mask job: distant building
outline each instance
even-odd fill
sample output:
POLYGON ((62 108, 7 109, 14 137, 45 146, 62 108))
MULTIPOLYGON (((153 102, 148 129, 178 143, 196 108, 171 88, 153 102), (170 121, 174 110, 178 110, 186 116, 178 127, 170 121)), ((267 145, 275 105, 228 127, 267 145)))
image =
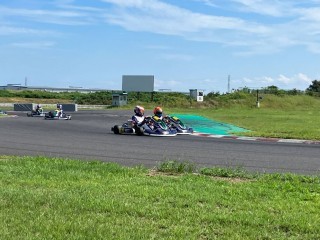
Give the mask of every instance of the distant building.
POLYGON ((5 86, 0 86, 0 90, 26 90, 27 87, 23 86, 22 86, 19 84, 8 84, 5 86))
POLYGON ((121 92, 123 93, 113 93, 112 96, 112 106, 120 106, 127 105, 127 93, 125 92, 121 92))
POLYGON ((190 89, 190 97, 194 99, 199 102, 201 102, 205 99, 203 99, 204 94, 204 90, 194 89, 190 89))
POLYGON ((90 93, 104 91, 109 91, 111 92, 113 90, 103 89, 98 89, 92 88, 94 89, 89 88, 73 87, 65 88, 47 87, 27 86, 23 86, 19 84, 8 84, 5 86, 0 86, 0 90, 24 90, 37 91, 56 92, 58 93, 63 92, 71 92, 90 93))

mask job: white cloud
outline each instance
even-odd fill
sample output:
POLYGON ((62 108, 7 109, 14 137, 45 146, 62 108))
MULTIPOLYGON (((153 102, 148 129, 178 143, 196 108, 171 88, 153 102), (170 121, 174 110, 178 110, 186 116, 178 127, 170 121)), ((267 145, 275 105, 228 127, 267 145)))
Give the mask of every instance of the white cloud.
POLYGON ((61 34, 55 31, 43 30, 33 28, 19 27, 18 27, 14 25, 1 25, 0 23, 0 35, 6 36, 15 35, 21 35, 38 37, 42 36, 57 36, 61 35, 61 34))
POLYGON ((267 15, 277 17, 284 15, 284 11, 288 10, 288 9, 286 5, 283 1, 271 0, 266 1, 264 0, 231 0, 234 2, 240 4, 240 10, 251 12, 263 15, 267 15))
POLYGON ((192 1, 201 2, 205 4, 205 5, 213 7, 217 7, 217 5, 214 0, 194 0, 192 1))
MULTIPOLYGON (((319 34, 320 30, 320 24, 317 23, 319 16, 317 8, 311 7, 307 9, 295 7, 294 2, 288 1, 284 3, 276 0, 265 1, 259 0, 229 0, 229 6, 232 2, 238 4, 238 9, 233 8, 234 13, 245 9, 249 12, 261 15, 267 15, 275 18, 272 24, 263 22, 250 21, 245 17, 226 17, 199 13, 172 5, 156 0, 124 1, 111 0, 102 0, 107 3, 112 4, 119 8, 114 12, 109 12, 105 15, 108 22, 115 25, 118 25, 130 31, 141 31, 180 36, 190 40, 212 42, 217 43, 231 47, 241 47, 244 49, 238 52, 239 55, 267 54, 273 53, 292 46, 306 46, 308 50, 318 54, 320 38, 319 34), (291 18, 279 18, 286 15, 291 18)), ((219 5, 217 1, 201 1, 207 4, 219 5)))
POLYGON ((275 80, 273 78, 265 76, 266 77, 262 77, 261 79, 262 83, 267 84, 271 84, 275 82, 275 80))
POLYGON ((280 83, 282 83, 286 85, 303 84, 311 84, 312 81, 310 77, 309 78, 306 74, 300 73, 296 74, 296 75, 289 77, 282 74, 280 74, 278 78, 276 80, 280 83))
POLYGON ((307 84, 311 84, 312 80, 312 79, 305 74, 301 73, 297 74, 296 77, 297 81, 301 81, 307 83, 307 84))
MULTIPOLYGON (((249 84, 253 83, 254 81, 254 80, 250 78, 244 77, 243 80, 244 83, 249 84)), ((242 81, 236 80, 237 81, 232 80, 232 83, 239 82, 240 82, 242 81)))
POLYGON ((278 82, 283 83, 286 85, 290 84, 291 82, 292 84, 293 79, 285 76, 281 74, 277 79, 278 82))
POLYGON ((314 54, 320 54, 320 14, 319 1, 299 2, 292 0, 283 1, 275 0, 193 0, 217 8, 222 8, 230 13, 224 16, 216 15, 215 11, 197 12, 158 0, 99 0, 106 5, 100 8, 86 5, 80 5, 77 1, 67 0, 57 0, 53 2, 56 8, 50 10, 0 7, 0 14, 3 19, 15 17, 29 21, 72 26, 94 24, 104 21, 110 24, 119 26, 130 31, 145 32, 178 36, 191 41, 201 41, 210 42, 229 47, 238 55, 270 54, 280 51, 289 47, 302 46, 314 54), (238 17, 228 17, 233 15, 238 17))
POLYGON ((315 7, 313 8, 304 8, 296 9, 296 14, 301 16, 300 19, 300 20, 307 21, 311 21, 320 22, 320 7, 315 7))
POLYGON ((179 89, 183 84, 182 82, 174 80, 163 80, 155 79, 155 84, 154 82, 155 88, 157 88, 159 90, 168 90, 179 89))
POLYGON ((310 4, 298 7, 296 1, 260 0, 240 0, 218 1, 202 0, 203 3, 215 7, 233 6, 229 12, 238 13, 245 11, 260 15, 266 15, 273 18, 272 24, 259 20, 254 21, 240 14, 236 17, 217 16, 213 14, 196 12, 157 0, 100 0, 108 5, 103 8, 76 5, 76 1, 68 0, 54 1, 58 9, 47 10, 0 7, 1 18, 13 16, 22 17, 28 20, 63 25, 84 25, 98 23, 103 15, 110 24, 117 25, 131 31, 142 31, 170 35, 180 36, 188 40, 212 42, 231 47, 242 47, 241 51, 237 51, 239 55, 247 55, 272 53, 291 46, 304 46, 314 53, 319 53, 320 45, 320 8, 316 6, 318 2, 314 1, 310 4), (288 18, 279 18, 282 16, 291 16, 288 18))
POLYGON ((0 7, 0 14, 2 17, 14 17, 23 18, 26 20, 47 23, 63 25, 85 25, 90 23, 92 18, 85 12, 75 11, 50 10, 36 9, 30 9, 14 8, 0 7))
POLYGON ((201 38, 207 41, 215 41, 213 31, 226 30, 235 30, 250 33, 262 34, 269 31, 268 27, 265 27, 256 23, 248 22, 238 18, 227 17, 195 13, 188 10, 154 0, 133 2, 121 1, 103 0, 106 2, 113 3, 122 8, 116 12, 107 14, 106 16, 109 22, 123 27, 129 30, 136 31, 148 31, 158 33, 183 36, 190 39, 195 38, 193 39, 201 38), (202 35, 202 37, 197 37, 198 35, 202 35))
POLYGON ((280 76, 274 77, 266 76, 260 77, 248 78, 246 77, 242 79, 242 83, 237 82, 233 81, 232 83, 237 83, 239 87, 244 87, 243 85, 247 86, 250 88, 256 88, 267 87, 273 85, 278 87, 281 89, 291 89, 296 88, 302 90, 304 90, 311 84, 312 80, 310 77, 303 73, 299 73, 292 76, 287 76, 283 74, 278 75, 280 76))
POLYGON ((54 11, 34 9, 30 9, 12 8, 0 7, 0 12, 2 15, 3 16, 8 15, 6 16, 11 16, 30 17, 34 17, 32 18, 39 17, 44 17, 48 16, 59 17, 78 17, 83 16, 83 15, 76 12, 68 11, 54 11))
POLYGON ((55 46, 55 43, 53 42, 14 42, 16 43, 11 43, 10 46, 22 48, 39 49, 44 49, 49 48, 55 46))

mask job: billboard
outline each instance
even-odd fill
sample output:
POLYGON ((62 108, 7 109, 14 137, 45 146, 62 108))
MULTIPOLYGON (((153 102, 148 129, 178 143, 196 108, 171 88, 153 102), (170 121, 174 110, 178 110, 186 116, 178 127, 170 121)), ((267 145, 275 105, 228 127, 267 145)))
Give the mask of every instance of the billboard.
POLYGON ((153 92, 154 90, 154 76, 152 75, 123 75, 122 78, 122 91, 129 92, 153 92))

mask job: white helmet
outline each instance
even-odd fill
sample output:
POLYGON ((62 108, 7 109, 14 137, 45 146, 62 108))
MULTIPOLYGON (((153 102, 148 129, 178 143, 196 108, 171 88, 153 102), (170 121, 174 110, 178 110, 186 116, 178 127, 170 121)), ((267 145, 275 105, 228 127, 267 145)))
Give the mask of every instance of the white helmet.
POLYGON ((145 108, 144 110, 144 108, 140 106, 136 106, 134 109, 135 114, 141 117, 144 115, 145 108))

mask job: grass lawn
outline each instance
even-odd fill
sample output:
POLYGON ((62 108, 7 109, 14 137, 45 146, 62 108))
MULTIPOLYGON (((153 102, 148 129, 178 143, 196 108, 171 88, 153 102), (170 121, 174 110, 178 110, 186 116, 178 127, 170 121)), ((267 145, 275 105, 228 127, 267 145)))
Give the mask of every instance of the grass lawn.
MULTIPOLYGON (((256 108, 256 99, 254 95, 245 95, 245 98, 235 99, 218 99, 210 102, 210 100, 199 103, 194 103, 188 106, 177 108, 170 107, 170 103, 159 104, 163 107, 164 112, 168 114, 174 113, 179 114, 191 114, 203 116, 213 120, 231 124, 251 130, 247 132, 236 133, 237 135, 263 137, 316 140, 320 140, 320 98, 305 95, 291 96, 278 96, 265 94, 261 101, 260 108, 256 108), (215 107, 213 103, 215 101, 218 103, 215 107)), ((154 109, 154 103, 136 103, 141 105, 148 109, 154 109)), ((129 107, 133 108, 134 104, 129 107)), ((230 97, 234 96, 231 93, 230 97)), ((228 97, 229 95, 223 96, 228 97)))
POLYGON ((269 137, 282 138, 301 139, 320 140, 320 129, 319 125, 320 121, 320 113, 318 109, 302 110, 285 110, 287 111, 270 109, 243 109, 240 111, 236 109, 226 109, 222 110, 213 111, 205 115, 211 118, 230 123, 251 130, 251 132, 241 133, 242 135, 251 136, 269 137))
POLYGON ((113 163, 89 162, 55 159, 40 157, 17 157, 1 156, 0 161, 0 239, 171 239, 320 239, 320 181, 318 177, 308 177, 293 175, 248 175, 244 173, 235 173, 213 169, 200 169, 197 174, 191 173, 170 174, 157 171, 151 171, 142 167, 132 168, 122 167, 113 163))
POLYGON ((279 108, 252 108, 235 106, 230 108, 208 109, 196 109, 192 108, 188 109, 183 109, 171 108, 166 109, 166 113, 186 113, 199 115, 218 121, 235 125, 244 128, 251 130, 248 132, 237 133, 237 135, 267 137, 282 138, 299 139, 320 140, 320 103, 319 106, 311 106, 308 108, 277 109, 279 108))

